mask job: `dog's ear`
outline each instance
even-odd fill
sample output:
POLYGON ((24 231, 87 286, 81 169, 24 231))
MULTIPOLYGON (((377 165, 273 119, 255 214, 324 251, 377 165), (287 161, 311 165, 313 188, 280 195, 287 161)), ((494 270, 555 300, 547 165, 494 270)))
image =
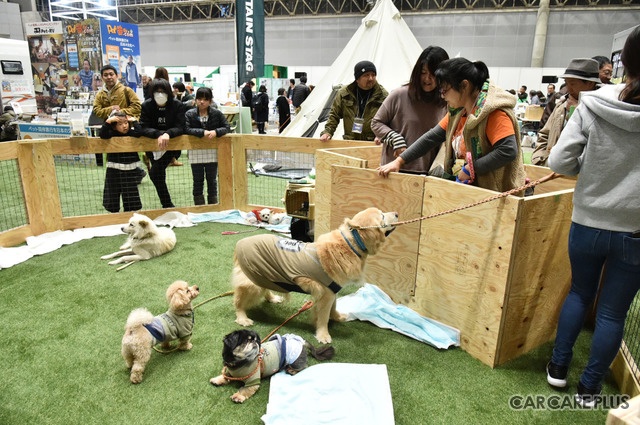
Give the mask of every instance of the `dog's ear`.
POLYGON ((139 221, 139 226, 144 229, 148 227, 149 226, 149 222, 146 220, 143 219, 139 221))
POLYGON ((186 306, 191 300, 187 293, 186 288, 181 287, 176 289, 173 293, 167 295, 170 307, 176 309, 186 306))

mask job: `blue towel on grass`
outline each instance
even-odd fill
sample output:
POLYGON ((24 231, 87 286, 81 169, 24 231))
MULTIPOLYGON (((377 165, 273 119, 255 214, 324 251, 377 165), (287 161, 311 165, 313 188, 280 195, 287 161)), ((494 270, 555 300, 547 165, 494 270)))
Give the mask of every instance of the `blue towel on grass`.
MULTIPOLYGON (((239 224, 254 226, 258 227, 258 224, 253 225, 248 223, 245 218, 247 213, 244 213, 237 209, 235 210, 227 210, 218 212, 198 213, 188 213, 189 218, 193 223, 206 222, 215 222, 239 224)), ((291 216, 286 216, 280 224, 276 225, 261 223, 261 227, 265 228, 265 229, 281 233, 290 233, 291 216)))
POLYGON ((369 321, 382 328, 390 329, 438 348, 444 349, 460 345, 460 332, 456 329, 429 318, 424 317, 407 307, 395 304, 387 294, 374 285, 366 284, 355 293, 338 298, 336 307, 339 312, 348 315, 347 321, 359 319, 369 321))

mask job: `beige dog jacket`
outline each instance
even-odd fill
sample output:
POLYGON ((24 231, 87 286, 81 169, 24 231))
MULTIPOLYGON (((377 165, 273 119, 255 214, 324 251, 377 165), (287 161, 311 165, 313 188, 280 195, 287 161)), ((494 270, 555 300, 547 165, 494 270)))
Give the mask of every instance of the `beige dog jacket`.
POLYGON ((323 269, 318 258, 315 244, 302 242, 273 235, 258 235, 240 240, 236 246, 236 258, 241 269, 249 279, 257 285, 264 288, 278 291, 297 292, 306 293, 293 280, 298 277, 308 277, 317 281, 328 287, 336 294, 341 288, 323 269))

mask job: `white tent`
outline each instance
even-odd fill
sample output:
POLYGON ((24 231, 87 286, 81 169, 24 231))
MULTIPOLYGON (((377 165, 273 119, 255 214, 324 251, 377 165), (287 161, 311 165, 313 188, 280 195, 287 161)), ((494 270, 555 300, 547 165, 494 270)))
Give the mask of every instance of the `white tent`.
MULTIPOLYGON (((324 77, 317 85, 302 105, 301 109, 282 134, 284 136, 303 137, 322 115, 328 115, 328 109, 322 114, 323 110, 332 106, 328 103, 335 85, 346 85, 354 81, 354 65, 362 60, 372 61, 377 67, 377 80, 388 92, 408 82, 413 66, 423 50, 391 0, 379 0, 364 20, 344 49, 331 66, 324 77)), ((326 122, 326 117, 313 133, 313 137, 318 137, 326 122)), ((343 131, 341 122, 333 137, 341 139, 343 131)))

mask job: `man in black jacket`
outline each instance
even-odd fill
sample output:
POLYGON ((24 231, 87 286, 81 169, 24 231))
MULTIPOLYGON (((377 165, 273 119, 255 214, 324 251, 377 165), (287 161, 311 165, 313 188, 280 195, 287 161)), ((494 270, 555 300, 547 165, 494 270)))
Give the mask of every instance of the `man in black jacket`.
POLYGON ((300 84, 296 85, 293 90, 292 101, 297 113, 301 105, 306 99, 310 93, 310 88, 306 85, 307 79, 305 75, 300 78, 300 84))
POLYGON ((255 85, 256 84, 252 81, 248 81, 241 90, 241 100, 242 106, 249 107, 251 107, 253 94, 252 89, 255 85))

